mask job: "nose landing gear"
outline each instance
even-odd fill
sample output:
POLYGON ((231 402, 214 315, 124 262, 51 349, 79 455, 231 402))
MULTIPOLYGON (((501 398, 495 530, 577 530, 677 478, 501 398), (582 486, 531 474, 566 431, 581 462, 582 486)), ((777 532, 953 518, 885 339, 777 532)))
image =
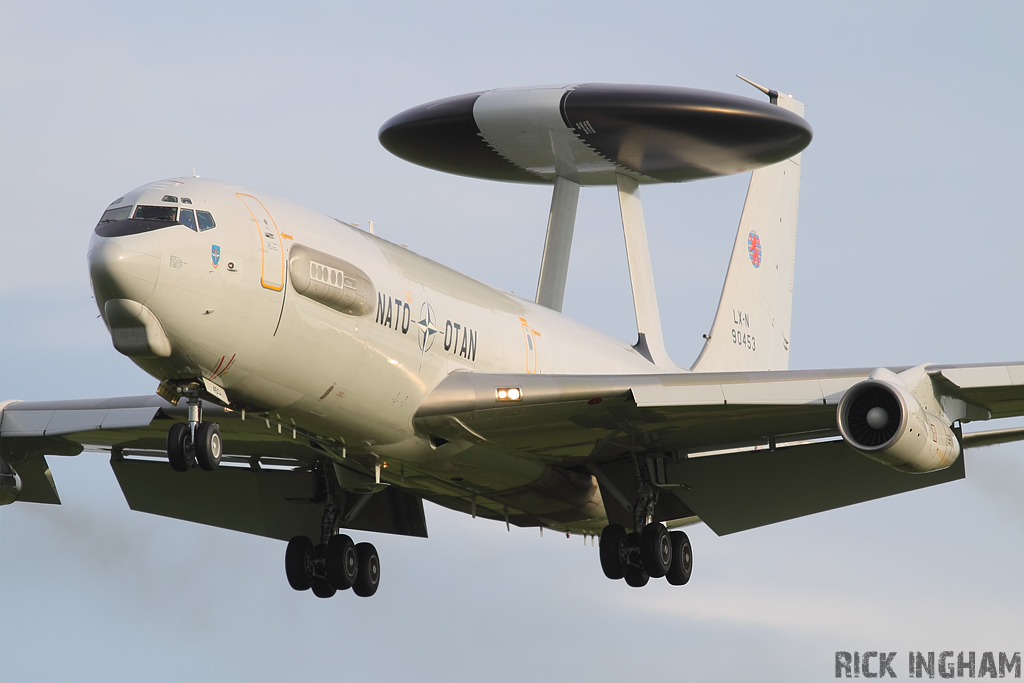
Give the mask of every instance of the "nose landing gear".
POLYGON ((195 463, 202 469, 210 472, 219 466, 222 453, 222 444, 219 425, 215 423, 202 421, 202 408, 198 391, 185 389, 183 393, 187 396, 189 424, 176 423, 169 428, 167 440, 167 453, 172 469, 179 472, 188 471, 195 463))

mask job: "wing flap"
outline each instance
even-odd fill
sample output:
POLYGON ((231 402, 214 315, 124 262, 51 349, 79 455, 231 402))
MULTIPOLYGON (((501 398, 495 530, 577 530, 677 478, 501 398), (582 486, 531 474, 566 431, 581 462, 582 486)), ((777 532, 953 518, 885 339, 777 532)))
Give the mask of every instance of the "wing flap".
POLYGON ((964 461, 962 457, 945 470, 923 474, 910 474, 898 471, 856 452, 841 441, 825 441, 769 451, 765 449, 686 459, 665 464, 665 481, 675 495, 717 534, 724 535, 964 478, 964 461))
POLYGON ((636 386, 631 389, 637 407, 691 406, 708 405, 724 405, 727 399, 721 385, 669 386, 636 386))
POLYGON ((670 386, 642 385, 631 387, 638 407, 689 406, 734 404, 745 405, 791 405, 824 404, 826 396, 819 380, 809 379, 804 380, 739 383, 681 385, 670 386))
MULTIPOLYGON (((194 470, 184 473, 173 472, 165 462, 135 460, 114 461, 110 464, 131 510, 287 541, 297 534, 319 539, 324 506, 317 500, 315 478, 307 470, 253 470, 248 468, 223 466, 212 472, 194 470)), ((371 495, 346 527, 351 529, 423 537, 427 535, 422 499, 393 487, 371 495)), ((347 494, 341 519, 359 503, 360 495, 347 494)))

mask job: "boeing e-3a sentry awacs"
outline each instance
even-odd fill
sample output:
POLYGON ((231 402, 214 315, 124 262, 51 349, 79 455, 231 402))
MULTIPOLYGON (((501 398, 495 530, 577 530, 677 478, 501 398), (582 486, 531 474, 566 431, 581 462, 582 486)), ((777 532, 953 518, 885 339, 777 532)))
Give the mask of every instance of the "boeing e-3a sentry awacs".
POLYGON ((535 302, 502 292, 361 230, 258 190, 192 177, 152 182, 113 200, 95 227, 87 257, 96 301, 115 348, 160 382, 155 396, 0 404, 0 502, 60 503, 45 456, 104 451, 131 509, 285 540, 285 574, 291 586, 326 598, 345 588, 367 597, 380 585, 380 562, 372 543, 353 543, 351 531, 427 536, 423 501, 515 525, 600 537, 600 562, 605 575, 638 587, 659 576, 678 586, 690 580, 693 554, 682 527, 699 521, 726 534, 965 477, 963 448, 1024 439, 1024 429, 961 433, 963 423, 1024 414, 1024 364, 790 371, 788 363, 801 152, 813 137, 799 100, 756 85, 770 101, 675 87, 586 84, 495 90, 459 96, 408 109, 383 125, 379 140, 392 153, 423 166, 479 178, 553 185, 553 195, 535 302), (688 181, 750 171, 752 175, 718 309, 702 351, 690 370, 676 367, 665 352, 639 193, 640 184, 688 181), (560 315, 579 192, 583 185, 612 185, 618 192, 639 337, 632 346, 560 315))

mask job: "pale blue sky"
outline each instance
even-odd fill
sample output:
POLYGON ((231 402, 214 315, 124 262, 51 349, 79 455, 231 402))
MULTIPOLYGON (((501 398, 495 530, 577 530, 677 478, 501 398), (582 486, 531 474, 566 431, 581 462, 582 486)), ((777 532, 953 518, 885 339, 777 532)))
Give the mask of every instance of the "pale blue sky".
MULTIPOLYGON (((888 3, 219 3, 11 2, 4 4, 0 26, 0 274, 0 401, 151 393, 156 383, 113 350, 90 296, 84 252, 94 223, 110 200, 149 180, 197 172, 276 193, 348 221, 376 220, 378 234, 502 288, 533 295, 549 199, 548 190, 445 176, 392 158, 376 141, 376 130, 391 114, 425 101, 491 87, 597 81, 693 86, 758 97, 736 73, 803 99, 816 139, 804 153, 791 362, 794 368, 1023 360, 1020 186, 1021 182, 1020 4, 888 3)), ((969 452, 965 481, 723 538, 696 527, 694 580, 682 590, 656 581, 640 592, 602 577, 596 550, 550 532, 514 529, 428 507, 429 540, 374 536, 382 557, 382 587, 371 601, 344 594, 325 602, 287 588, 281 543, 129 512, 102 455, 50 459, 64 506, 17 505, 0 509, 0 628, 4 680, 282 680, 325 674, 343 680, 617 680, 832 680, 834 650, 899 650, 897 674, 904 677, 906 650, 1020 650, 1024 637, 1024 595, 1017 576, 1024 561, 1024 445, 969 452)), ((663 322, 673 358, 688 367, 713 316, 748 179, 741 177, 642 190, 663 322)), ((566 313, 630 341, 635 333, 615 192, 584 189, 566 297, 566 313)))

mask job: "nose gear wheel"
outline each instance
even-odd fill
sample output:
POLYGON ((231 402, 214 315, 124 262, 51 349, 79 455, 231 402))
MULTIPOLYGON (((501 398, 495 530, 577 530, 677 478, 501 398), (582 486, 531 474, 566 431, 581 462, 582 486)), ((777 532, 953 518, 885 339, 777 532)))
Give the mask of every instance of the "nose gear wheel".
POLYGON ((219 425, 215 423, 202 421, 202 405, 199 395, 199 391, 193 384, 178 388, 187 399, 188 405, 188 424, 176 423, 169 428, 166 444, 168 459, 173 470, 185 473, 195 465, 208 472, 217 468, 221 461, 223 447, 219 425))

